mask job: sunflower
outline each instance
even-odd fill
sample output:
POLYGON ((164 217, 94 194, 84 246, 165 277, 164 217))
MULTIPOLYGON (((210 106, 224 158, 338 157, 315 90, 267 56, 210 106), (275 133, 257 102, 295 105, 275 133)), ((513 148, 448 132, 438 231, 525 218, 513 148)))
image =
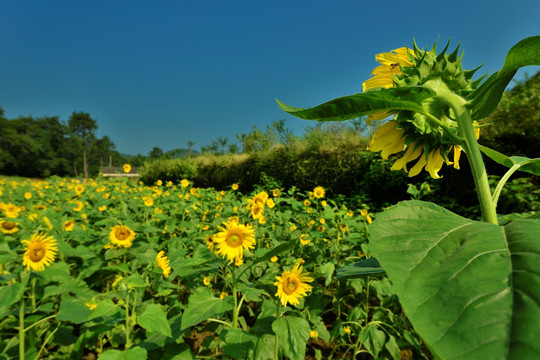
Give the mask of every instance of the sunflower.
POLYGON ((251 205, 251 214, 254 220, 255 219, 259 219, 263 216, 264 206, 259 203, 255 203, 252 207, 251 205))
POLYGON ((148 197, 143 197, 143 199, 145 206, 149 207, 153 206, 154 202, 153 198, 150 196, 146 196, 148 197))
POLYGON ((17 232, 18 230, 19 232, 18 223, 10 221, 0 220, 0 231, 5 234, 12 234, 17 232))
POLYGON ((231 186, 232 190, 238 190, 239 186, 239 185, 235 183, 236 184, 234 184, 231 186))
POLYGON ((127 226, 123 225, 115 225, 109 234, 109 238, 111 243, 119 247, 124 247, 128 248, 132 246, 132 243, 135 237, 135 232, 127 226))
POLYGON ((131 171, 131 165, 129 164, 125 164, 124 163, 123 168, 124 173, 130 173, 131 171))
POLYGON ((79 184, 80 185, 76 185, 74 189, 77 195, 81 195, 84 192, 85 188, 84 186, 79 184))
POLYGON ((72 231, 74 229, 75 221, 72 219, 65 221, 62 226, 65 231, 72 231))
POLYGON ((26 192, 24 195, 25 199, 29 200, 30 199, 32 198, 32 193, 30 192, 26 192))
POLYGON ((189 181, 186 179, 182 179, 184 180, 181 180, 180 184, 182 188, 185 188, 189 186, 189 181))
POLYGON ((2 208, 4 211, 5 216, 8 218, 17 218, 22 210, 22 208, 10 203, 6 204, 3 204, 2 208))
POLYGON ((26 248, 23 257, 23 266, 26 266, 28 271, 31 267, 35 271, 42 271, 54 261, 58 250, 57 245, 57 241, 52 236, 48 236, 45 234, 41 233, 39 234, 33 234, 30 240, 22 240, 22 243, 26 244, 26 248))
POLYGON ((288 303, 295 305, 299 304, 299 299, 308 294, 306 293, 312 290, 312 286, 306 283, 314 281, 313 277, 308 277, 309 273, 302 273, 303 268, 298 261, 291 271, 284 271, 281 276, 277 276, 274 285, 278 286, 276 296, 280 297, 281 304, 286 307, 288 303))
POLYGON ((225 228, 220 227, 221 231, 213 237, 216 248, 216 253, 228 259, 231 264, 237 258, 243 259, 243 250, 253 249, 255 245, 255 240, 254 235, 255 229, 252 229, 250 225, 240 224, 235 220, 224 223, 225 228))
POLYGON ((166 279, 169 275, 171 271, 171 267, 169 265, 169 260, 167 256, 165 255, 164 251, 160 251, 157 255, 156 260, 159 268, 163 269, 163 274, 166 279))
POLYGON ((325 190, 322 186, 318 186, 314 188, 313 193, 314 198, 318 198, 319 199, 324 197, 325 195, 325 190))
POLYGON ((77 206, 73 207, 73 210, 79 212, 82 210, 84 206, 83 202, 79 201, 75 201, 75 205, 77 206))

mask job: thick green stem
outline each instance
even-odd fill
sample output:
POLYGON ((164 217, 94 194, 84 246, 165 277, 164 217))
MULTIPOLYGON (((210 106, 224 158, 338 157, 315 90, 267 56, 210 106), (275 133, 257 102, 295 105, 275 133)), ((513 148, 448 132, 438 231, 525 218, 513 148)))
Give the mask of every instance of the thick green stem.
POLYGON ((24 317, 24 295, 21 299, 20 303, 19 316, 19 359, 24 360, 25 358, 25 338, 24 317))
POLYGON ((481 208, 483 220, 488 223, 498 224, 497 216, 494 204, 491 197, 491 193, 487 176, 483 160, 475 134, 470 110, 468 109, 466 100, 452 92, 444 92, 443 94, 439 94, 441 99, 449 104, 454 112, 457 121, 460 134, 465 140, 464 146, 466 154, 469 160, 481 208))
POLYGON ((238 302, 236 284, 236 279, 235 272, 233 269, 232 274, 232 294, 234 301, 233 318, 232 322, 232 326, 234 329, 238 328, 238 313, 239 311, 238 306, 238 302))

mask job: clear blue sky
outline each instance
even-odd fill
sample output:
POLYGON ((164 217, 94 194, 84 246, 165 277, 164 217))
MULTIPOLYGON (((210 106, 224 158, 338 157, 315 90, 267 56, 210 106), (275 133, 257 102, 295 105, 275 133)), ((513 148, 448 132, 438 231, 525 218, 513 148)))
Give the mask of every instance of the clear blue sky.
MULTIPOLYGON (((86 111, 98 122, 98 137, 108 135, 122 153, 146 155, 155 146, 168 150, 185 147, 187 141, 194 141, 196 150, 221 136, 234 140, 236 134, 249 133, 255 124, 260 130, 278 119, 287 119, 286 125, 298 136, 311 124, 283 113, 275 103, 274 97, 297 107, 309 107, 336 97, 361 92, 361 85, 376 65, 375 54, 403 46, 412 46, 413 37, 421 47, 430 47, 439 36, 442 47, 450 37, 453 49, 460 41, 465 52, 463 62, 465 69, 485 64, 480 73, 495 71, 502 67, 507 50, 522 38, 540 34, 540 0, 378 1, 345 0, 311 1, 213 1, 86 1, 0 0, 0 104, 9 120, 21 115, 58 116, 66 122, 73 111, 86 111)), ((533 76, 540 68, 535 67, 524 70, 533 76)), ((521 70, 517 78, 524 78, 521 70)))

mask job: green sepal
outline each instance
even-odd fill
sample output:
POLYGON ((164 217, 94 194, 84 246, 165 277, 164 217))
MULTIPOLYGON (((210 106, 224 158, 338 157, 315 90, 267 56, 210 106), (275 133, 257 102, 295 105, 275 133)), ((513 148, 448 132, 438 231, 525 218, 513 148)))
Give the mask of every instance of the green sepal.
POLYGON ((519 68, 532 65, 540 65, 540 35, 526 38, 522 40, 512 47, 507 54, 503 67, 497 72, 493 74, 475 91, 468 97, 472 107, 472 118, 476 120, 484 118, 494 111, 498 104, 507 86, 510 82, 519 68))
POLYGON ((340 121, 353 119, 381 111, 390 111, 409 110, 414 112, 425 113, 425 110, 422 105, 422 101, 435 95, 435 92, 430 88, 419 86, 410 86, 412 87, 388 88, 390 89, 381 88, 373 89, 369 91, 334 99, 314 107, 310 108, 296 108, 283 103, 276 99, 277 102, 281 109, 290 114, 305 120, 334 121, 340 121))

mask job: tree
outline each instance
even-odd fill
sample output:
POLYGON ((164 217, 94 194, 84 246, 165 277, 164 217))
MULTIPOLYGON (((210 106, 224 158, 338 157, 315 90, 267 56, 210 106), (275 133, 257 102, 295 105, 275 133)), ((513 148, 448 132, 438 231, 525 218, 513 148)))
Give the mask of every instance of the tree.
POLYGON ((92 119, 88 113, 80 112, 73 112, 68 122, 68 126, 70 130, 75 137, 79 139, 82 145, 83 155, 83 167, 84 177, 88 179, 88 160, 87 162, 88 151, 92 144, 95 140, 95 131, 98 127, 96 121, 97 120, 92 119))
POLYGON ((164 153, 162 149, 158 147, 154 147, 149 153, 148 156, 153 159, 155 159, 162 158, 164 155, 164 153))

